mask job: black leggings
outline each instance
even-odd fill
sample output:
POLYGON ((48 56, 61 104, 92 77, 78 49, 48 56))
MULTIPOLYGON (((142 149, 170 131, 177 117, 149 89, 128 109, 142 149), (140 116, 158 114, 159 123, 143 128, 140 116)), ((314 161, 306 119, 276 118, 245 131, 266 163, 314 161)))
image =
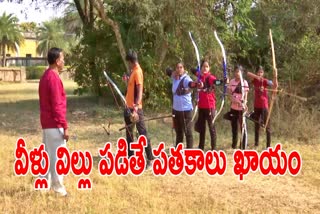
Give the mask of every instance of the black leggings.
MULTIPOLYGON (((264 108, 254 108, 254 113, 253 117, 255 121, 259 122, 263 121, 263 124, 265 124, 267 119, 268 113, 268 109, 264 108)), ((271 133, 270 122, 270 118, 266 128, 266 131, 267 145, 265 146, 270 147, 271 145, 271 133)), ((259 123, 255 123, 255 146, 258 146, 259 144, 259 137, 260 125, 259 123)))
POLYGON ((212 122, 215 115, 215 109, 203 109, 199 108, 198 119, 195 125, 196 132, 197 131, 198 131, 200 136, 199 141, 199 148, 203 150, 204 150, 205 141, 206 127, 206 122, 207 122, 209 129, 211 140, 211 149, 214 150, 216 149, 216 131, 215 126, 212 122))
MULTIPOLYGON (((242 111, 238 111, 238 110, 231 109, 230 112, 231 119, 232 133, 232 147, 234 150, 237 146, 238 138, 238 123, 240 127, 241 130, 242 128, 242 111)), ((245 149, 246 146, 245 143, 247 139, 247 134, 246 132, 242 134, 243 136, 243 137, 240 142, 240 149, 245 149)))
POLYGON ((186 139, 187 148, 193 148, 193 144, 192 125, 192 121, 191 123, 192 117, 192 111, 180 111, 172 110, 172 114, 174 115, 173 119, 175 131, 176 133, 176 147, 179 143, 183 142, 183 136, 185 133, 186 139))

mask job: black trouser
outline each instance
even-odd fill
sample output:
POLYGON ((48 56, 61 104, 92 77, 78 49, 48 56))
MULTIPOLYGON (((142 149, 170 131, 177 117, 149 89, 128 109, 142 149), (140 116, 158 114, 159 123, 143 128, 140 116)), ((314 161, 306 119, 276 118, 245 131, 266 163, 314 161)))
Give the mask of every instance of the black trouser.
POLYGON ((207 121, 209 129, 211 140, 211 149, 214 150, 216 149, 216 133, 215 126, 212 122, 215 115, 215 109, 203 109, 199 108, 198 117, 198 119, 195 126, 196 126, 196 130, 199 131, 200 136, 199 143, 199 148, 203 150, 204 150, 205 141, 206 127, 206 121, 207 121))
MULTIPOLYGON (((237 145, 238 137, 238 124, 240 124, 240 128, 242 131, 242 111, 238 111, 238 110, 231 109, 230 111, 231 117, 232 135, 232 148, 235 149, 237 145)), ((245 132, 246 133, 242 133, 243 138, 241 139, 240 144, 240 149, 245 149, 245 144, 247 137, 247 133, 245 132)))
POLYGON ((175 131, 176 133, 176 147, 179 143, 183 142, 183 136, 185 133, 186 139, 187 148, 193 148, 193 144, 192 125, 192 121, 191 123, 192 117, 192 111, 179 111, 173 110, 172 114, 174 115, 173 119, 175 131))
MULTIPOLYGON (((147 146, 145 149, 146 155, 148 160, 153 160, 154 158, 153 153, 152 155, 152 150, 150 141, 147 135, 147 131, 145 127, 143 110, 139 108, 137 112, 139 116, 139 120, 136 124, 136 127, 138 131, 139 135, 143 135, 146 136, 147 140, 147 146)), ((134 109, 125 109, 124 112, 124 118, 126 126, 126 135, 128 147, 128 155, 129 157, 133 155, 134 154, 133 150, 130 149, 130 143, 134 141, 134 137, 133 132, 134 125, 128 126, 133 123, 130 120, 130 112, 134 111, 132 110, 134 109)))
MULTIPOLYGON (((260 124, 262 120, 264 125, 265 124, 267 119, 268 113, 268 109, 264 108, 254 108, 254 113, 253 117, 255 121, 259 122, 260 123, 255 123, 255 146, 258 146, 259 144, 259 136, 260 124)), ((270 118, 266 128, 267 148, 271 146, 271 133, 270 122, 270 118)))

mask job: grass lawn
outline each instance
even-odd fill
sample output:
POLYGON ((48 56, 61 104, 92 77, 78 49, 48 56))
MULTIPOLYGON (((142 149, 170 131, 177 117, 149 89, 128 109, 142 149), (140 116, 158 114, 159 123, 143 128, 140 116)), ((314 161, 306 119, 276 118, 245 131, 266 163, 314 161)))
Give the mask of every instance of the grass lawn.
MULTIPOLYGON (((282 143, 283 149, 288 153, 293 150, 299 151, 303 159, 302 169, 299 175, 293 176, 287 174, 283 176, 263 176, 259 173, 250 173, 241 183, 233 173, 233 160, 231 152, 227 152, 228 164, 225 176, 210 176, 203 172, 198 172, 192 176, 185 175, 175 176, 168 175, 160 177, 154 176, 151 171, 146 171, 140 176, 101 176, 98 171, 98 149, 103 147, 106 142, 112 142, 114 146, 119 137, 125 137, 125 131, 119 133, 118 129, 123 126, 122 112, 114 105, 112 96, 102 100, 89 96, 79 97, 71 94, 76 84, 70 81, 64 82, 68 97, 68 111, 67 116, 69 123, 71 139, 67 144, 70 150, 90 151, 94 160, 92 172, 89 176, 93 184, 92 190, 77 190, 78 177, 70 173, 64 180, 69 196, 65 198, 59 197, 52 192, 40 192, 33 189, 34 177, 29 173, 25 176, 15 176, 13 169, 15 159, 14 154, 17 138, 22 137, 26 140, 28 150, 40 146, 42 135, 39 118, 38 95, 38 81, 23 83, 0 83, 0 142, 2 146, 0 150, 0 213, 7 213, 153 213, 219 213, 223 212, 242 213, 252 212, 257 213, 320 213, 320 144, 310 144, 282 138, 274 139, 272 145, 276 143, 282 143), (101 125, 110 122, 111 135, 107 136, 101 125)), ((165 142, 167 147, 172 145, 173 138, 170 120, 157 120, 146 123, 153 146, 157 146, 159 142, 165 142)), ((217 121, 218 141, 218 149, 228 150, 231 145, 231 130, 224 128, 219 130, 219 124, 227 122, 220 119, 217 121)), ((156 116, 146 109, 145 116, 149 117, 156 116)), ((253 136, 249 134, 249 145, 252 145, 253 136)), ((265 142, 262 134, 260 152, 265 142)), ((198 143, 198 137, 195 133, 195 148, 198 143)), ((208 139, 205 148, 210 148, 208 139)), ((252 133, 253 129, 248 130, 252 133)))

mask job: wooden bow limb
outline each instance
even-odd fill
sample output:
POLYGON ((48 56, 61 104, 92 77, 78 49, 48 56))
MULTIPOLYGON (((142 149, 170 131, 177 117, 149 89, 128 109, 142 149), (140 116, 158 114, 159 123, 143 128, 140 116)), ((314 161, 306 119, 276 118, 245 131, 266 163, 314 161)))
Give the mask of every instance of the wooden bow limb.
POLYGON ((270 118, 273 107, 274 102, 276 98, 277 92, 276 94, 278 87, 278 83, 277 72, 275 56, 274 45, 273 41, 272 32, 270 28, 269 30, 269 34, 271 46, 272 55, 273 69, 273 75, 274 81, 273 79, 274 85, 271 100, 269 109, 268 110, 268 115, 266 121, 265 128, 265 130, 268 125, 270 118))

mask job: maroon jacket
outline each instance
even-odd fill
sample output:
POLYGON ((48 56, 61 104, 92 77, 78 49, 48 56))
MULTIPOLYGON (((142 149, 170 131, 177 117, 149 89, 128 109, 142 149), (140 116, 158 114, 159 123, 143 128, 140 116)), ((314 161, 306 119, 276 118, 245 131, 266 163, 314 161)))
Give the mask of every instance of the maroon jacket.
POLYGON ((53 128, 62 128, 67 129, 66 110, 67 105, 66 100, 66 96, 62 82, 58 74, 53 70, 49 68, 44 73, 40 80, 39 87, 39 91, 40 113, 40 118, 42 129, 53 128))

